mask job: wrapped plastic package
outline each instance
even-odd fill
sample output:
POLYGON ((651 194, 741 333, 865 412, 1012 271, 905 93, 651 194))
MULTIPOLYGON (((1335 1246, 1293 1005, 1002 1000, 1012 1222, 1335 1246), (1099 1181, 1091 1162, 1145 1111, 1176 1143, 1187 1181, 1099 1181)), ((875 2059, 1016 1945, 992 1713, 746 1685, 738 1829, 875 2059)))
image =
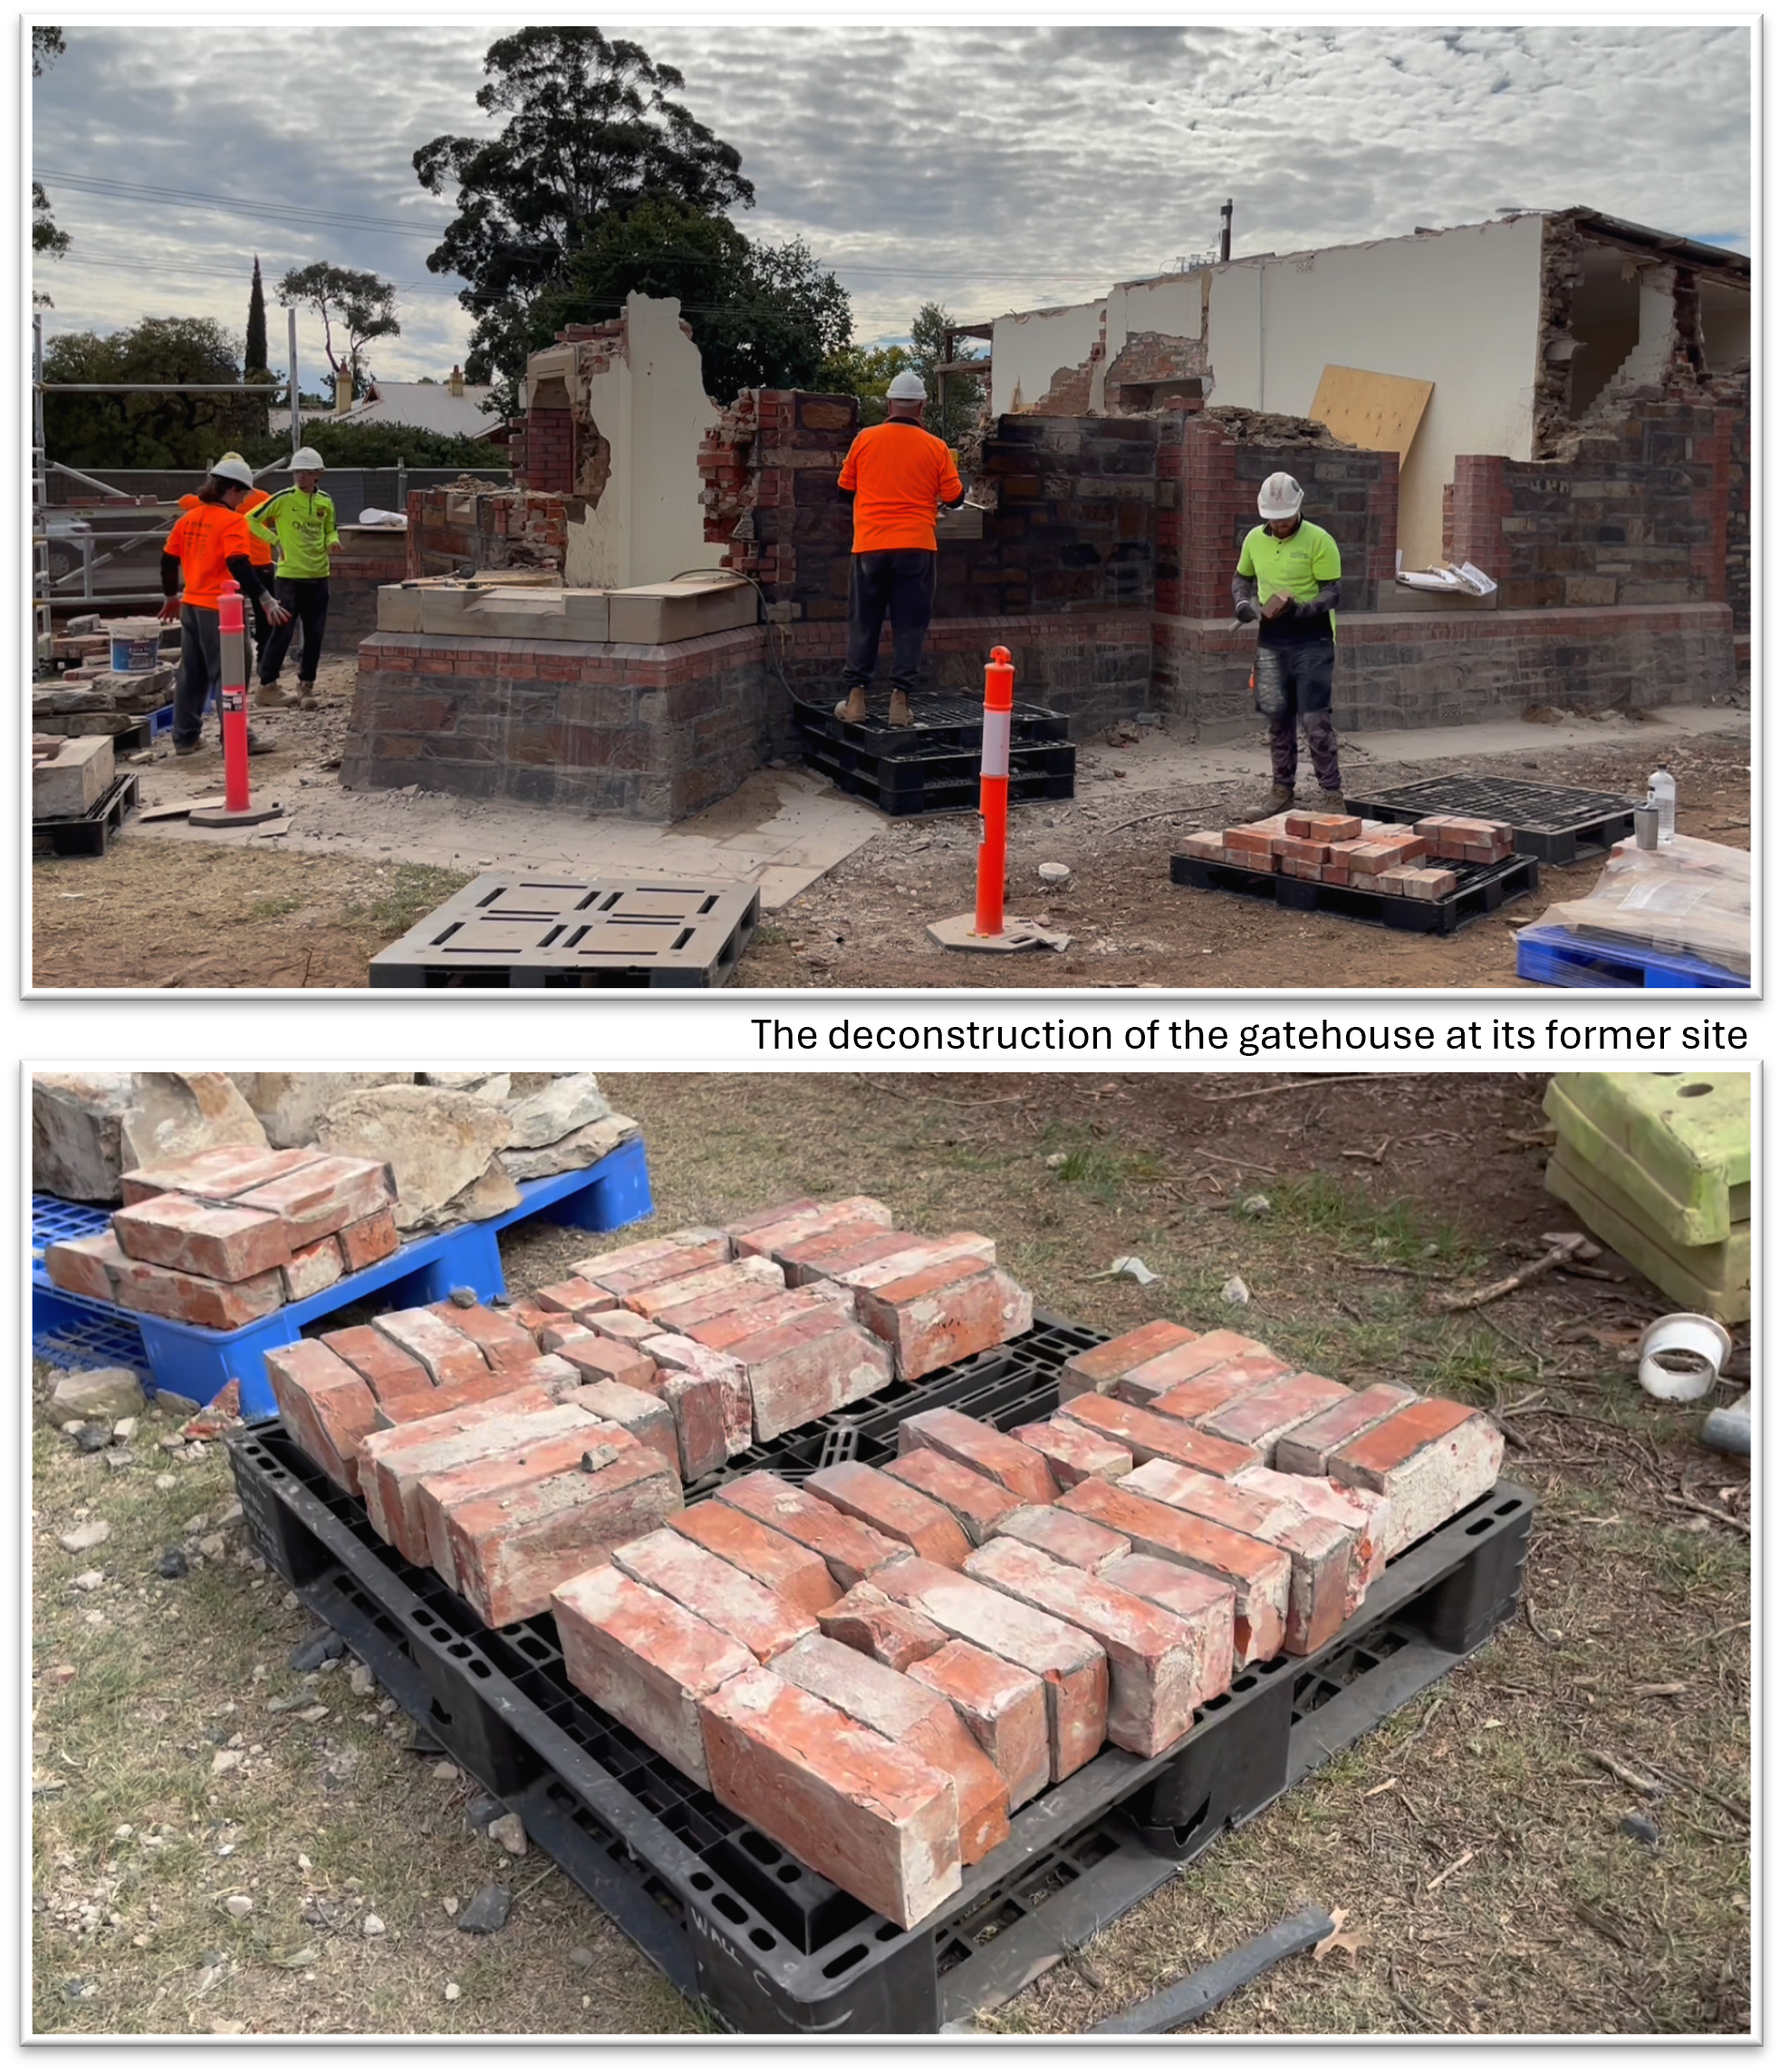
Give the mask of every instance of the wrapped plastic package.
POLYGON ((1648 851, 1630 840, 1617 843, 1594 889, 1585 897, 1554 905, 1542 916, 1540 926, 1561 926, 1590 939, 1650 945, 1667 953, 1688 954, 1746 977, 1750 976, 1752 856, 1730 847, 1679 835, 1669 844, 1648 851))

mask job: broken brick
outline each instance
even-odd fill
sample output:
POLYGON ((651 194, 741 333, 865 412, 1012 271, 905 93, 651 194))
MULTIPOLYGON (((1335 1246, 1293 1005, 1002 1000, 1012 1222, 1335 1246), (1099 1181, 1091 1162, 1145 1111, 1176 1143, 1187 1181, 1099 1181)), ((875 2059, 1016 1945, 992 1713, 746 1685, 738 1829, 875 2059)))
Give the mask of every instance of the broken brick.
POLYGON ((979 1546, 999 1528, 1002 1520, 1022 1502, 1010 1490, 942 1453, 921 1448, 888 1463, 882 1472, 920 1492, 948 1511, 972 1545, 979 1546))
POLYGON ((817 1626, 814 1616, 694 1539, 662 1527, 613 1547, 611 1559, 622 1572, 675 1599, 743 1645, 760 1661, 768 1661, 817 1626))
POLYGON ((871 1582, 858 1583, 817 1614, 821 1631, 890 1668, 904 1671, 942 1647, 949 1637, 941 1629, 913 1608, 894 1603, 871 1582))
POLYGON ((370 1214, 343 1225, 336 1233, 347 1273, 354 1273, 370 1267, 397 1252, 400 1242, 393 1211, 389 1204, 370 1214))
POLYGON ((717 1498, 782 1532, 819 1554, 843 1589, 875 1577, 909 1549, 833 1506, 761 1470, 723 1483, 716 1492, 717 1498))
POLYGON ((552 1594, 551 1604, 570 1681, 609 1714, 704 1789, 711 1785, 698 1710, 700 1701, 729 1680, 756 1666, 747 1651, 676 1602, 640 1585, 611 1566, 594 1568, 562 1582, 552 1594))
POLYGON ((117 1302, 118 1277, 127 1260, 111 1228, 86 1238, 54 1241, 44 1249, 44 1266, 53 1286, 108 1303, 117 1302))
POLYGON ((288 1262, 280 1269, 285 1300, 289 1303, 320 1293, 342 1279, 345 1268, 338 1238, 330 1236, 293 1252, 288 1262))
POLYGON ((437 1386, 481 1378, 492 1371, 477 1344, 429 1307, 388 1311, 372 1319, 372 1327, 424 1366, 437 1386))
POLYGON ((710 1499, 684 1510, 668 1521, 668 1526, 734 1567, 803 1613, 818 1617, 837 1602, 842 1594, 821 1556, 735 1508, 710 1499))
POLYGON ((1327 1475, 1329 1457, 1339 1448, 1417 1399, 1413 1392, 1399 1384, 1375 1384, 1335 1403, 1279 1436, 1273 1452, 1274 1465, 1284 1473, 1310 1476, 1327 1475))
POLYGON ((898 1439, 902 1456, 920 1448, 929 1449, 1000 1484, 1027 1503, 1048 1504, 1053 1501, 1057 1486, 1048 1462, 1031 1446, 986 1423, 949 1408, 938 1408, 903 1419, 898 1439))
POLYGON ((724 1466, 728 1459, 750 1447, 752 1434, 752 1399, 745 1371, 737 1360, 688 1338, 664 1333, 643 1342, 642 1349, 656 1362, 659 1386, 676 1420, 684 1481, 691 1481, 724 1466))
POLYGON ((1129 1449, 1099 1436, 1081 1424, 1066 1422, 1020 1425, 1011 1435, 1038 1453, 1049 1464, 1058 1490, 1067 1490, 1090 1475, 1113 1482, 1130 1470, 1135 1462, 1129 1449))
POLYGON ((163 1194, 119 1210, 112 1216, 112 1230, 124 1252, 133 1259, 232 1284, 279 1270, 293 1257, 286 1225, 279 1216, 232 1204, 213 1204, 178 1194, 163 1194))
POLYGON ((1051 1779, 1048 1702, 1043 1679, 1030 1671, 962 1639, 950 1639, 910 1665, 909 1680, 938 1692, 950 1703, 968 1732, 1002 1777, 1009 1808, 1015 1809, 1044 1790, 1051 1779))
POLYGON ((1424 1398, 1399 1410, 1335 1451, 1329 1459, 1329 1475, 1346 1484, 1366 1488, 1388 1497, 1391 1508, 1385 1551, 1390 1560, 1494 1488, 1502 1462, 1503 1436, 1485 1415, 1440 1398, 1424 1398))
POLYGON ((1084 1424, 1099 1435, 1128 1448, 1138 1462, 1161 1457, 1224 1478, 1261 1459, 1260 1451, 1208 1434, 1176 1420, 1109 1396, 1089 1395, 1073 1399, 1056 1412, 1056 1420, 1084 1424))
POLYGON ((951 1513, 941 1504, 909 1485, 863 1463, 849 1461, 822 1469, 806 1478, 805 1491, 943 1568, 960 1568, 970 1549, 968 1539, 951 1513))
POLYGON ((369 1326, 355 1326, 322 1334, 321 1340, 366 1380, 377 1402, 433 1391, 434 1384, 426 1368, 390 1339, 369 1326))
POLYGON ((1013 1538, 1067 1565, 1098 1575, 1130 1551, 1130 1542, 1122 1535, 1054 1504, 1048 1506, 1026 1506, 1014 1511, 1000 1524, 1001 1536, 1013 1538))

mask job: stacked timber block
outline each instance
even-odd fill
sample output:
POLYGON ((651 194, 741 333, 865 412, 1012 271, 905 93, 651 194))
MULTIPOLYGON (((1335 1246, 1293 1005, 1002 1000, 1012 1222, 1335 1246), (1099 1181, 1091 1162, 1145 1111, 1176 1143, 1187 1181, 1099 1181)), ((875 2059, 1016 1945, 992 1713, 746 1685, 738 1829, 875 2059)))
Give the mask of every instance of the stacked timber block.
POLYGON ((1750 1318, 1751 1096, 1746 1074, 1718 1074, 1582 1073, 1556 1075, 1549 1083, 1543 1106, 1557 1134, 1546 1176, 1547 1190, 1571 1205, 1586 1228, 1620 1252, 1677 1304, 1733 1322, 1750 1318))
POLYGON ((1436 866, 1450 861, 1491 864, 1514 854, 1513 826, 1505 822, 1440 815, 1409 825, 1363 820, 1357 816, 1291 811, 1220 830, 1199 830, 1181 837, 1179 852, 1200 860, 1284 875, 1313 882, 1440 901, 1458 888, 1457 873, 1436 866))
POLYGON ((397 1251, 399 1242, 393 1214, 395 1188, 390 1168, 381 1163, 306 1149, 274 1151, 249 1146, 222 1146, 122 1175, 123 1206, 113 1213, 109 1233, 51 1244, 44 1252, 45 1270, 55 1287, 144 1313, 219 1330, 233 1330, 327 1288, 397 1251))

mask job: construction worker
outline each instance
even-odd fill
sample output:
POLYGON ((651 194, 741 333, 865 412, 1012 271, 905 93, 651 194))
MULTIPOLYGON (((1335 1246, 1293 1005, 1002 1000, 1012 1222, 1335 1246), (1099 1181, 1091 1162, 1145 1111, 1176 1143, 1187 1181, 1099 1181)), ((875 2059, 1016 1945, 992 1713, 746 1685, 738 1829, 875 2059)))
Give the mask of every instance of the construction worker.
MULTIPOLYGON (((258 538, 250 527, 250 558, 258 580, 271 590, 274 580, 272 546, 264 539, 258 538)), ((265 649, 271 631, 258 595, 247 599, 252 633, 257 655, 265 649)), ((252 485, 239 508, 245 520, 270 499, 267 492, 252 485)), ((193 508, 199 501, 197 495, 190 493, 178 498, 179 508, 184 511, 193 508)), ((222 460, 242 463, 245 457, 232 449, 220 456, 222 460)))
POLYGON ((1254 674, 1256 710, 1267 718, 1274 786, 1261 819, 1285 811, 1294 804, 1299 725, 1304 730, 1325 812, 1342 811, 1338 748, 1330 710, 1335 656, 1334 613, 1342 566, 1334 537, 1302 517, 1303 488, 1289 474, 1274 473, 1263 483, 1256 504, 1264 523, 1246 534, 1231 587, 1237 621, 1260 623, 1254 674))
MULTIPOLYGON (((296 701, 306 709, 314 705, 316 681, 329 607, 330 555, 341 548, 332 500, 320 489, 324 462, 313 447, 301 447, 292 458, 293 484, 268 500, 250 521, 249 531, 279 549, 274 590, 303 631, 296 701)), ((273 636, 260 657, 256 705, 276 706, 289 702, 277 683, 292 637, 291 620, 273 636)))
POLYGON ((966 496, 948 447, 922 427, 927 390, 919 375, 903 370, 889 385, 887 420, 860 432, 849 450, 838 478, 839 488, 854 497, 846 659, 842 677, 847 695, 834 708, 839 719, 860 724, 868 721, 866 689, 874 670, 883 621, 890 622, 893 648, 889 725, 900 728, 912 724, 909 695, 917 686, 925 635, 929 623, 937 578, 937 514, 938 508, 959 509, 966 496))
MULTIPOLYGON (((240 507, 254 487, 252 470, 240 457, 229 456, 215 462, 204 484, 173 526, 161 555, 162 620, 178 619, 182 632, 180 673, 175 695, 174 738, 177 755, 197 753, 207 699, 217 695, 221 720, 223 659, 218 608, 223 584, 233 578, 247 602, 258 600, 271 627, 279 627, 290 615, 258 579, 250 553, 250 539, 240 507)), ((249 753, 269 753, 274 744, 250 732, 249 753)))

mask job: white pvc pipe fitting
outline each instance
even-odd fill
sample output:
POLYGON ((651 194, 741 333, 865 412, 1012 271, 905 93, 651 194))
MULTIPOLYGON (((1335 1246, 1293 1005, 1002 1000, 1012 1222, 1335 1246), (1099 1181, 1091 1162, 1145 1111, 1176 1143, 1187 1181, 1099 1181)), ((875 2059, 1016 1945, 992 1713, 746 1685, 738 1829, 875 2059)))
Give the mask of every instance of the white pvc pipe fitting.
POLYGON ((1658 1399, 1690 1402, 1708 1393, 1732 1351, 1731 1338, 1723 1325, 1712 1317, 1694 1312, 1671 1314, 1655 1320, 1644 1330, 1640 1346, 1639 1380, 1643 1389, 1658 1399))

